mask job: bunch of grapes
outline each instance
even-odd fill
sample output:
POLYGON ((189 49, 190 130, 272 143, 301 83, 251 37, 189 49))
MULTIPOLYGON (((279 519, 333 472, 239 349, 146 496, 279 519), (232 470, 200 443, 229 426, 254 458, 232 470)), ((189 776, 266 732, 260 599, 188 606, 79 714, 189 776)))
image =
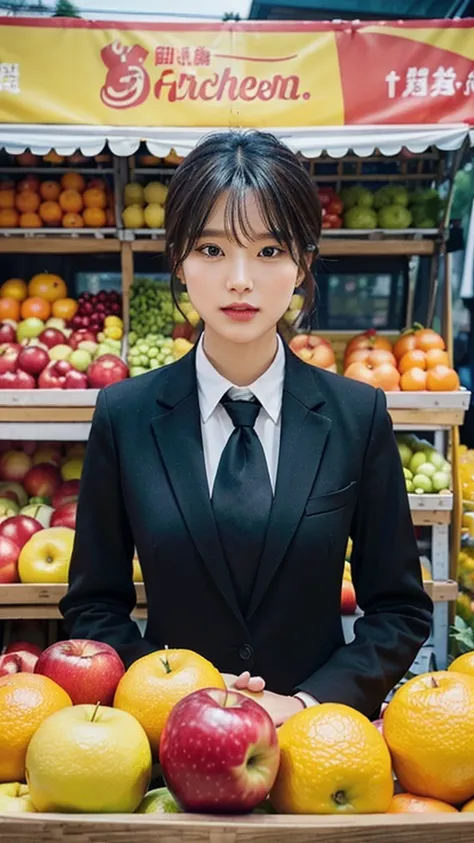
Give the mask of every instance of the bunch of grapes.
POLYGON ((167 285, 148 279, 136 279, 132 286, 130 296, 130 329, 136 338, 143 338, 149 335, 156 335, 171 336, 174 327, 173 314, 173 303, 170 291, 167 285))

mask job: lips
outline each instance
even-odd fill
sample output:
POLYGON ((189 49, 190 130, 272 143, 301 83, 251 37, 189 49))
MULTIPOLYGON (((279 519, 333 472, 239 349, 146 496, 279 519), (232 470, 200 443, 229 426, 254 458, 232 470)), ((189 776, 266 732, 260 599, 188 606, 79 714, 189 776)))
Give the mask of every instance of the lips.
POLYGON ((247 303, 234 303, 221 309, 227 311, 244 311, 256 312, 258 309, 251 305, 247 303))

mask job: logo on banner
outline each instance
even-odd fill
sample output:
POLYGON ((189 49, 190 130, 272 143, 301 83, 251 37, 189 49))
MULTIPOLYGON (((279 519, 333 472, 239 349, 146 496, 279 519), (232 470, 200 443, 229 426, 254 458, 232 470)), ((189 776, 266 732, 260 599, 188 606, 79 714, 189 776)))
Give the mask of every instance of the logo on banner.
POLYGON ((101 52, 101 57, 107 68, 106 81, 100 92, 101 101, 108 107, 115 109, 124 109, 139 106, 147 99, 150 91, 150 81, 148 72, 143 66, 149 51, 138 45, 127 47, 117 40, 103 48, 101 52))
MULTIPOLYGON (((292 102, 311 99, 310 91, 300 91, 301 83, 300 75, 279 73, 270 74, 263 78, 255 75, 240 75, 230 66, 225 66, 219 71, 206 70, 211 66, 213 56, 207 47, 183 47, 157 46, 154 53, 154 65, 162 69, 154 87, 154 96, 159 101, 165 100, 170 103, 188 101, 238 101, 245 102, 278 100, 292 102)), ((122 109, 139 106, 148 98, 150 91, 150 78, 144 64, 149 52, 138 45, 126 48, 118 40, 102 49, 101 57, 107 68, 106 80, 100 94, 102 102, 109 108, 122 109)), ((287 62, 296 59, 297 55, 273 58, 214 54, 215 59, 260 64, 272 64, 280 68, 287 62)))

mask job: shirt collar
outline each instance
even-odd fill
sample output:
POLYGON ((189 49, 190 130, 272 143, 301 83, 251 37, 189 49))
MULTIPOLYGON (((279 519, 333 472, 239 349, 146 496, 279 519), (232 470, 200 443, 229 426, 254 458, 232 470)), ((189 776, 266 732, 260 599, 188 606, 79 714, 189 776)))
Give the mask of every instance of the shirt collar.
POLYGON ((230 390, 237 396, 239 391, 244 393, 250 390, 276 425, 279 420, 281 411, 285 365, 285 354, 283 344, 279 336, 277 336, 278 344, 277 353, 270 367, 255 381, 246 388, 237 387, 219 373, 213 366, 205 354, 203 347, 203 334, 199 340, 196 353, 196 371, 200 409, 202 420, 206 423, 225 394, 230 390))

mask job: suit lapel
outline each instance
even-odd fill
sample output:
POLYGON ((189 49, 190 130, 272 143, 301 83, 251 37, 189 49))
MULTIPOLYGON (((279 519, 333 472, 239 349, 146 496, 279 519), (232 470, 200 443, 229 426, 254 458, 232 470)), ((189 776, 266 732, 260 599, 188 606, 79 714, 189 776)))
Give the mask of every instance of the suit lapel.
POLYGON ((239 608, 234 588, 218 535, 211 504, 204 460, 195 367, 195 350, 187 354, 179 363, 174 365, 161 386, 158 397, 159 413, 151 422, 155 440, 163 461, 182 516, 205 566, 233 612, 243 625, 244 621, 239 608))
POLYGON ((331 424, 328 418, 315 411, 325 401, 318 387, 316 372, 309 366, 299 361, 292 352, 286 349, 286 369, 283 395, 279 462, 274 500, 268 528, 266 541, 247 615, 247 620, 255 613, 283 559, 300 521, 323 455, 331 424))

